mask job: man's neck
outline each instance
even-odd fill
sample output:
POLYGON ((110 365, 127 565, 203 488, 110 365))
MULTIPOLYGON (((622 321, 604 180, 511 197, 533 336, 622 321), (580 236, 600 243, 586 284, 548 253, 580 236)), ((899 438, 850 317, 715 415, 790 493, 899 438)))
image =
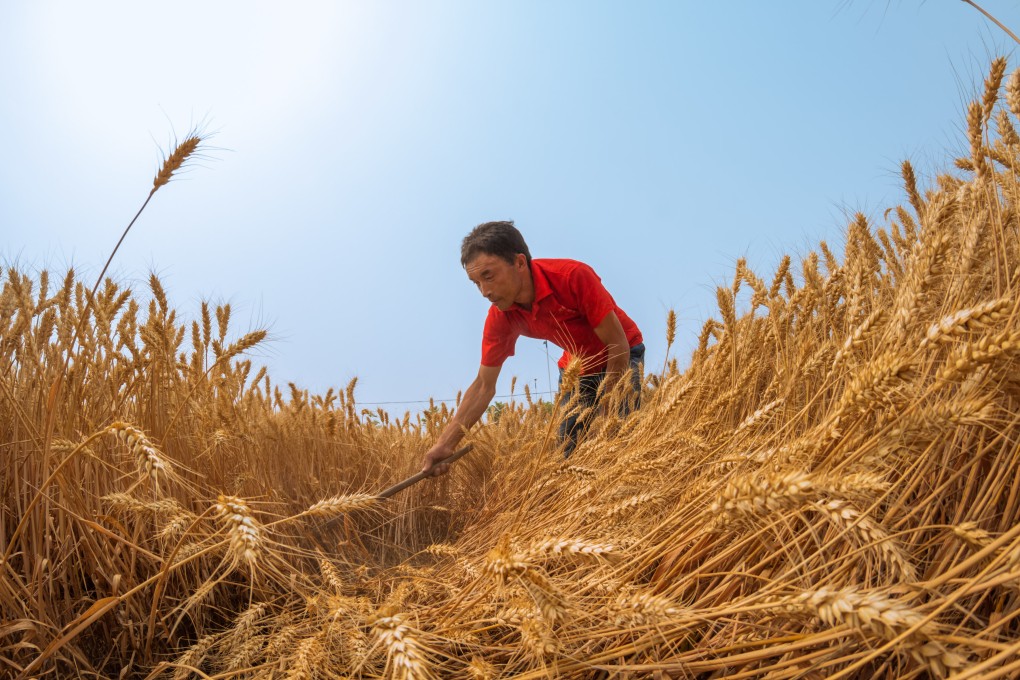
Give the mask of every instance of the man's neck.
POLYGON ((521 294, 516 301, 517 305, 529 312, 535 299, 535 291, 532 271, 529 267, 521 294))

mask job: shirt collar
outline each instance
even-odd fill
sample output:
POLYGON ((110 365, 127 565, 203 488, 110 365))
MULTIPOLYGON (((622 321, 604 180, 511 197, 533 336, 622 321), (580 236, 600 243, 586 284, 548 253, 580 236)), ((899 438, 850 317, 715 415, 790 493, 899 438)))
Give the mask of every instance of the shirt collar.
MULTIPOLYGON (((530 268, 535 297, 532 303, 531 313, 534 315, 536 311, 536 305, 541 300, 552 295, 552 289, 550 285, 545 272, 540 263, 533 259, 530 268)), ((515 308, 525 311, 519 304, 514 303, 515 308)))
POLYGON ((549 296, 553 293, 545 271, 541 264, 532 259, 531 270, 536 302, 549 296))

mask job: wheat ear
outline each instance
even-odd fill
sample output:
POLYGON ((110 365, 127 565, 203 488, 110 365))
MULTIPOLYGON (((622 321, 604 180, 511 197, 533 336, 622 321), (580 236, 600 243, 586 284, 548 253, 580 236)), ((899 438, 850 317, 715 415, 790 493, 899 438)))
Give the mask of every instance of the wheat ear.
POLYGON ((387 651, 388 661, 392 677, 404 680, 431 676, 427 671, 425 651, 418 640, 417 632, 404 622, 404 616, 400 614, 386 615, 376 616, 372 624, 372 629, 377 639, 387 651))
POLYGON ((169 182, 172 176, 182 168, 187 160, 195 153, 202 141, 198 134, 192 134, 183 141, 177 145, 170 155, 165 158, 160 170, 156 173, 150 195, 154 194, 158 189, 169 182))
POLYGON ((957 654, 950 652, 939 642, 933 639, 934 625, 924 622, 924 616, 881 592, 859 592, 853 589, 835 590, 824 588, 813 591, 807 591, 798 598, 798 604, 817 615, 822 622, 833 627, 842 624, 879 640, 887 642, 897 638, 909 630, 913 630, 902 643, 900 648, 907 652, 914 660, 927 667, 932 674, 940 678, 947 677, 952 669, 963 667, 964 659, 957 654))
POLYGON ((261 540, 261 529, 254 518, 246 502, 242 499, 232 496, 226 496, 221 494, 215 507, 219 517, 225 521, 228 527, 230 552, 233 560, 254 567, 259 555, 261 540))
POLYGON ((158 485, 161 479, 172 476, 172 468, 149 438, 140 430, 132 425, 118 421, 113 423, 107 428, 107 432, 113 435, 126 444, 137 461, 139 472, 152 481, 154 487, 158 489, 158 485))
POLYGON ((646 591, 620 595, 611 607, 615 615, 615 621, 617 625, 623 627, 632 626, 653 625, 666 620, 678 617, 685 611, 670 599, 646 591))
POLYGON ((338 515, 373 506, 379 501, 378 497, 368 494, 350 494, 337 496, 318 501, 303 512, 298 516, 334 517, 338 515))
POLYGON ((944 341, 960 336, 968 332, 980 329, 1006 317, 1008 307, 1012 302, 1009 297, 1003 297, 998 299, 958 311, 945 317, 930 326, 922 345, 944 341))

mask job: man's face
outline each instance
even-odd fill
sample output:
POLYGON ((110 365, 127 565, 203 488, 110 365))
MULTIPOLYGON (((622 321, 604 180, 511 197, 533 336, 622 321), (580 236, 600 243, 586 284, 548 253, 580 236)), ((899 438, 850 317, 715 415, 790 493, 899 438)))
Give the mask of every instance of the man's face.
POLYGON ((518 254, 513 265, 500 257, 483 253, 478 255, 467 263, 465 269, 471 281, 476 285, 483 296, 502 311, 507 311, 521 297, 528 272, 527 260, 524 254, 518 254))

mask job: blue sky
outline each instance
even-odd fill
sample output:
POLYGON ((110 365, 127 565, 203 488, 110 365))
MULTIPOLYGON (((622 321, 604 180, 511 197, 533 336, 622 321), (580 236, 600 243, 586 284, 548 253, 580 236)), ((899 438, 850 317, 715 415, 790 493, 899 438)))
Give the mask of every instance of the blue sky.
MULTIPOLYGON (((715 286, 729 281, 739 256, 768 278, 783 253, 801 256, 823 239, 840 248, 848 213, 861 210, 880 223, 884 209, 902 202, 898 164, 909 157, 924 178, 944 170, 964 148, 963 111, 996 54, 1012 55, 1014 45, 974 9, 961 2, 574 2, 365 2, 0 3, 0 262, 33 271, 73 266, 86 278, 94 276, 149 189, 161 150, 198 120, 215 132, 207 160, 158 193, 114 260, 113 276, 145 297, 148 272, 156 271, 182 316, 194 319, 202 300, 232 303, 235 333, 268 326, 274 340, 255 355, 276 380, 321 392, 357 377, 360 402, 413 402, 386 406, 395 413, 422 408, 417 400, 452 397, 475 377, 486 306, 459 265, 459 241, 477 222, 514 219, 537 257, 571 257, 592 264, 618 302, 644 331, 650 366, 663 365, 666 311, 675 307, 681 324, 674 352, 685 363, 703 321, 714 312, 715 286)), ((498 394, 506 394, 513 375, 544 392, 550 386, 543 344, 523 338, 503 371, 498 394)), ((1008 25, 1018 29, 1017 2, 982 3, 1008 25)))

